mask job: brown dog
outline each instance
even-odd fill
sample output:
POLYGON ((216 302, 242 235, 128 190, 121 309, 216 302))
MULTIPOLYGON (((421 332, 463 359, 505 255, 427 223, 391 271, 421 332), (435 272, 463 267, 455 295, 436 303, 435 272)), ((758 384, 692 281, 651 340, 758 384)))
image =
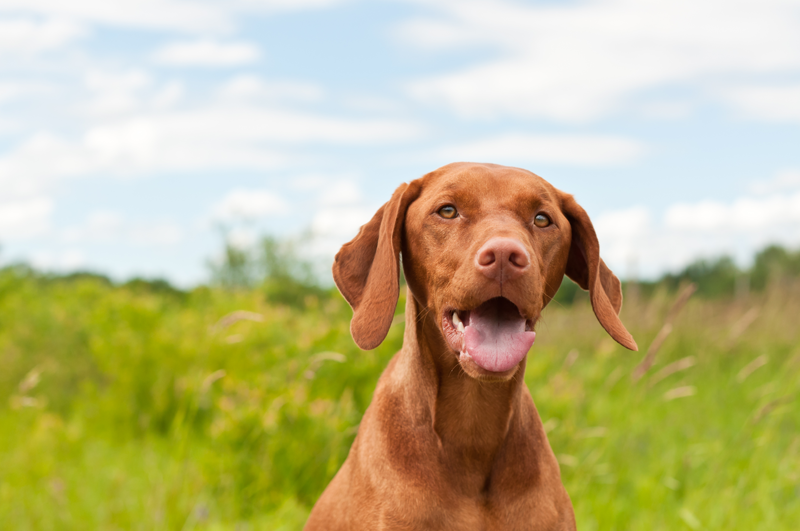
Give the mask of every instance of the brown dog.
POLYGON ((598 321, 615 340, 631 350, 638 347, 617 316, 623 301, 619 281, 600 258, 598 240, 587 214, 572 198, 529 171, 487 164, 458 163, 448 165, 398 188, 392 197, 337 255, 332 271, 338 287, 355 312, 350 326, 354 340, 363 350, 377 347, 389 331, 399 294, 399 256, 410 292, 406 304, 404 346, 384 371, 345 463, 317 502, 306 525, 306 530, 575 530, 573 509, 533 400, 523 380, 527 353, 534 339, 534 325, 566 274, 588 292, 598 321))

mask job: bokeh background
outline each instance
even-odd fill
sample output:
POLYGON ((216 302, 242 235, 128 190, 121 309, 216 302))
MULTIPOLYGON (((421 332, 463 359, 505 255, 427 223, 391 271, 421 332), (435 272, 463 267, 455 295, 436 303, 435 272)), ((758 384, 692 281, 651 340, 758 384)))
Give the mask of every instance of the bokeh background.
POLYGON ((576 196, 595 222, 604 259, 625 282, 624 319, 643 351, 633 355, 610 341, 595 321, 584 294, 567 281, 541 323, 525 376, 556 451, 582 529, 795 529, 800 517, 800 331, 800 4, 794 0, 693 1, 609 0, 542 1, 174 0, 107 1, 0 0, 0 433, 0 527, 12 529, 299 529, 315 499, 343 461, 380 372, 402 341, 402 309, 386 343, 373 352, 359 352, 348 335, 349 309, 330 283, 331 258, 399 185, 455 160, 483 161, 525 167, 576 196))

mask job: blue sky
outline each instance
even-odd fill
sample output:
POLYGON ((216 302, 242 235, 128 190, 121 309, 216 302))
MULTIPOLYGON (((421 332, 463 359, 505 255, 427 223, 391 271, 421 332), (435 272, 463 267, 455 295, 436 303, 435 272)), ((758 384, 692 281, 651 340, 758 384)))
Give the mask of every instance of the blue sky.
POLYGON ((244 246, 262 232, 288 236, 311 231, 310 252, 327 261, 399 184, 455 160, 484 161, 526 167, 576 196, 595 221, 604 258, 619 273, 649 277, 681 267, 696 257, 732 254, 744 265, 766 243, 800 246, 800 2, 793 0, 727 1, 591 0, 570 2, 258 0, 140 0, 134 3, 105 0, 0 0, 0 262, 24 260, 48 270, 94 269, 121 279, 134 275, 163 276, 185 286, 207 279, 206 261, 221 249, 220 227, 227 227, 233 240, 244 246))

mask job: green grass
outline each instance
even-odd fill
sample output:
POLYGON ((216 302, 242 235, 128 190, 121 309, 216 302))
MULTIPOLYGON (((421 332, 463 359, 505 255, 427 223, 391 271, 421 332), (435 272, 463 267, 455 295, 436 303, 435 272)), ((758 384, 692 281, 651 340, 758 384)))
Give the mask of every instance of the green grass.
MULTIPOLYGON (((17 530, 84 529, 300 529, 313 503, 345 457, 379 375, 402 341, 402 324, 393 327, 383 346, 369 353, 356 349, 348 333, 350 309, 336 293, 307 297, 299 307, 272 304, 259 289, 236 292, 199 288, 187 294, 114 286, 89 278, 49 282, 18 269, 0 271, 0 528, 17 530), (261 320, 219 321, 238 310, 258 313, 261 320)), ((677 319, 651 370, 637 383, 629 376, 644 354, 625 351, 606 336, 583 299, 568 307, 554 305, 548 309, 529 358, 526 380, 546 426, 582 530, 796 529, 800 518, 800 336, 800 285, 784 284, 741 300, 692 299, 677 319), (671 363, 692 356, 695 363, 656 382, 654 376, 671 363), (741 318, 754 308, 759 313, 747 328, 741 318)), ((658 332, 676 295, 661 291, 646 300, 627 302, 622 317, 644 351, 658 332)))

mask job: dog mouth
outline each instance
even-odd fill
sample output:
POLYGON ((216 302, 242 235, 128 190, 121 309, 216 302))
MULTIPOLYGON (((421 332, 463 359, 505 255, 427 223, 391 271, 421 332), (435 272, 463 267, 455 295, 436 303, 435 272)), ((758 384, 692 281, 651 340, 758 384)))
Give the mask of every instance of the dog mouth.
POLYGON ((524 317, 515 304, 503 297, 495 297, 470 310, 448 309, 443 316, 444 335, 451 348, 458 352, 460 361, 470 359, 482 369, 493 372, 505 372, 515 367, 526 355, 535 340, 535 333, 533 329, 533 321, 524 317))

